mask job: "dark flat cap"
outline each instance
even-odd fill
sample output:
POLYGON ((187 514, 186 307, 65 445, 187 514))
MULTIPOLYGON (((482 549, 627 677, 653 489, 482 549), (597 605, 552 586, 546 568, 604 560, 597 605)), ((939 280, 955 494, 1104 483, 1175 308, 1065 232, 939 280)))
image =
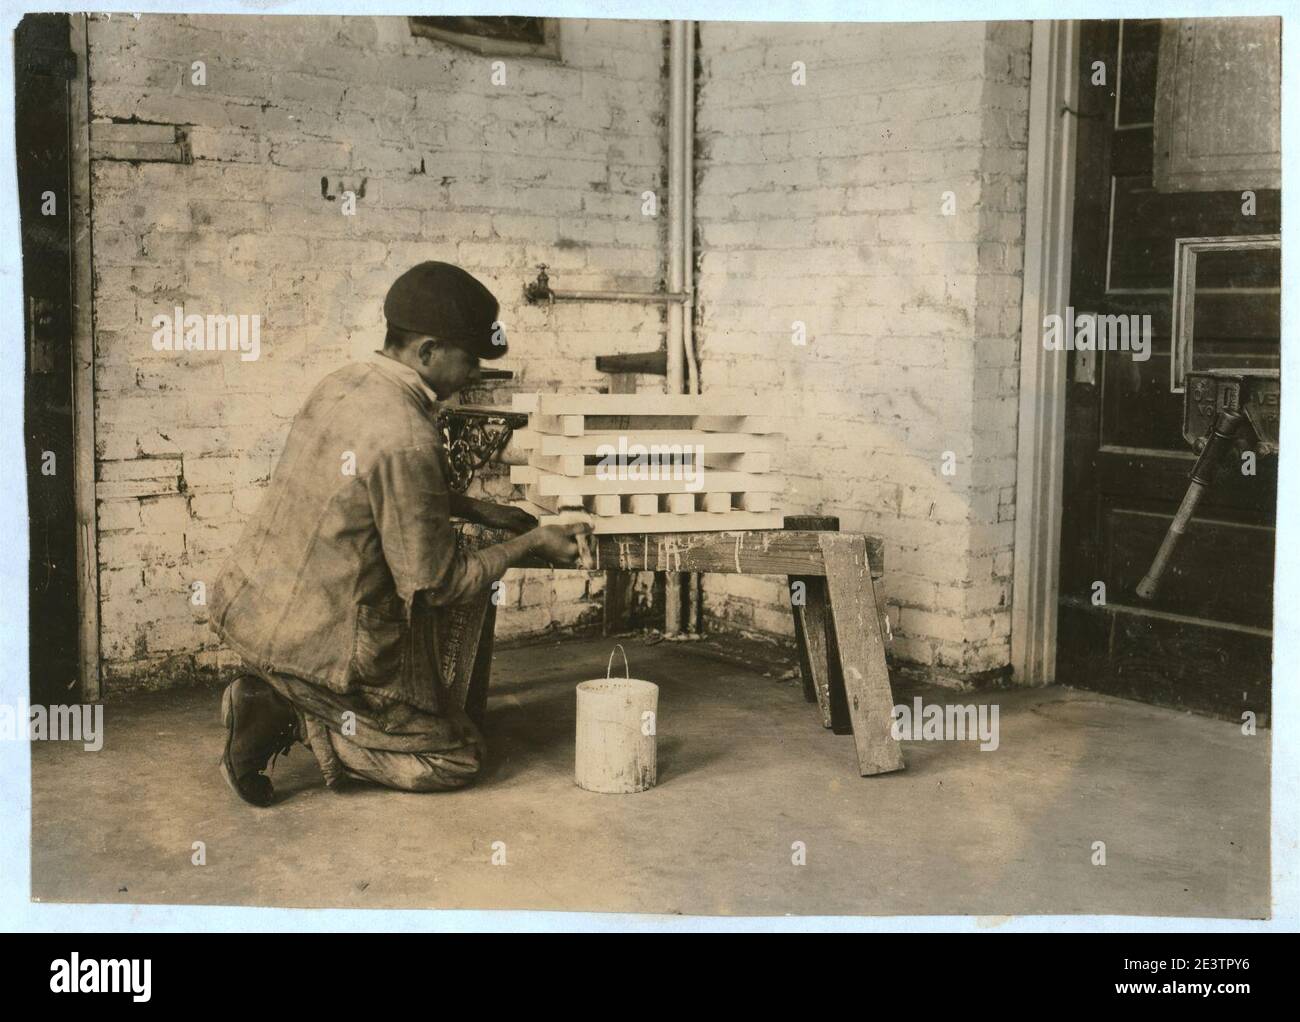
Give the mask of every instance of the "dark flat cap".
POLYGON ((433 337, 455 345, 484 360, 493 360, 506 355, 508 348, 503 329, 494 328, 500 310, 497 300, 483 284, 463 269, 444 262, 426 261, 403 273, 389 289, 384 304, 384 315, 389 325, 433 337))

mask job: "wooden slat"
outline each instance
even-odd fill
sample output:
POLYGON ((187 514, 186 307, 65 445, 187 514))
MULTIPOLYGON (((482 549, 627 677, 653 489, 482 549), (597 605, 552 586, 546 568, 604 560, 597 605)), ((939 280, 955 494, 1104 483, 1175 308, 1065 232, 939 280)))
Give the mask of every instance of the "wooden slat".
POLYGON ((620 416, 600 414, 553 415, 529 412, 529 428, 543 434, 572 437, 582 437, 591 432, 638 433, 654 430, 691 430, 724 433, 775 434, 779 432, 772 417, 760 415, 730 415, 708 414, 686 415, 648 415, 620 416))
MULTIPOLYGON (((761 513, 737 511, 719 513, 699 511, 686 514, 653 513, 647 514, 626 513, 613 517, 594 517, 592 521, 593 531, 597 536, 658 534, 669 535, 680 535, 687 529, 689 535, 702 535, 710 531, 733 535, 738 530, 760 531, 781 528, 783 517, 779 512, 761 513)), ((701 569, 668 567, 664 564, 652 564, 646 567, 628 565, 624 570, 645 570, 688 571, 701 569)), ((562 515, 546 515, 538 519, 541 525, 560 524, 562 515)), ((609 567, 609 562, 601 563, 598 558, 598 567, 609 567)), ((615 564, 623 568, 622 563, 615 554, 615 564)))
POLYGON ((534 429, 516 431, 515 442, 522 448, 535 449, 548 456, 559 456, 576 454, 596 456, 604 445, 618 446, 618 437, 626 436, 638 443, 666 446, 702 446, 707 456, 748 453, 781 453, 784 448, 784 437, 778 434, 762 434, 715 432, 700 430, 637 430, 634 437, 629 436, 629 430, 585 430, 582 436, 572 437, 540 432, 534 429))
POLYGON ((689 481, 685 479, 601 479, 593 475, 570 477, 540 472, 530 466, 511 466, 511 482, 536 487, 538 493, 545 496, 568 494, 592 495, 605 493, 629 495, 633 494, 745 492, 781 492, 785 480, 777 475, 705 471, 689 481))

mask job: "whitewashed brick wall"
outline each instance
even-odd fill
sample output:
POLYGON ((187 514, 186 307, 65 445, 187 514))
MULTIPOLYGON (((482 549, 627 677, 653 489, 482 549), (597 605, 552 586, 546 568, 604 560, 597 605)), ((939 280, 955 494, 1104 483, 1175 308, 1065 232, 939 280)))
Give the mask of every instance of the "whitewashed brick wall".
MULTIPOLYGON (((430 258, 458 263, 484 280, 499 297, 513 350, 502 366, 516 370, 515 389, 596 388, 595 354, 652 349, 662 343, 662 313, 622 305, 527 307, 521 289, 545 261, 564 287, 654 289, 663 277, 663 220, 642 217, 640 195, 665 177, 662 22, 564 22, 561 62, 507 57, 505 86, 492 84, 490 58, 410 35, 405 18, 172 16, 93 15, 90 22, 91 118, 185 125, 193 164, 96 161, 93 173, 98 502, 102 650, 108 689, 138 683, 167 684, 230 662, 206 626, 206 609, 189 600, 192 581, 211 581, 261 494, 295 412, 314 381, 383 344, 382 298, 391 280, 412 264, 430 258), (179 304, 189 311, 262 315, 261 359, 248 363, 218 352, 158 354, 150 346, 152 317, 179 304), (365 186, 354 217, 321 194, 365 186), (190 84, 193 61, 206 62, 207 85, 190 84)), ((512 572, 498 632, 507 637, 573 624, 599 612, 599 577, 512 572)), ((483 483, 491 496, 510 493, 500 475, 483 483)), ((505 391, 476 397, 504 402, 505 391)))
MULTIPOLYGON (((521 287, 545 261, 560 287, 654 290, 664 279, 665 220, 641 217, 641 192, 665 189, 665 32, 662 22, 563 22, 561 62, 507 58, 507 85, 492 85, 490 59, 410 35, 404 18, 98 17, 90 19, 92 117, 185 125, 194 163, 93 163, 97 446, 103 653, 109 686, 169 682, 229 663, 189 596, 192 581, 211 580, 263 490, 293 415, 315 379, 380 345, 382 296, 395 275, 423 258, 455 261, 483 279, 501 299, 517 382, 475 398, 502 403, 510 389, 598 389, 595 354, 652 349, 662 342, 662 311, 622 305, 525 306, 521 287), (181 303, 190 311, 262 314, 262 359, 247 363, 215 353, 156 354, 149 345, 151 316, 181 303), (366 186, 354 218, 321 194, 366 186), (188 84, 192 61, 206 61, 207 85, 188 84)), ((780 26, 704 23, 699 30, 696 191, 702 376, 705 392, 759 390, 784 402, 790 512, 838 514, 843 526, 884 536, 896 658, 943 677, 997 670, 1007 664, 1015 466, 1016 391, 1028 87, 1028 24, 780 26), (808 344, 791 343, 793 321, 806 323, 808 344), (791 84, 792 62, 805 63, 806 85, 791 84), (941 473, 949 450, 957 472, 941 473), (949 190, 956 212, 941 215, 949 190)), ((498 630, 504 638, 585 622, 599 610, 600 578, 512 571, 498 630)), ((706 607, 714 626, 789 635, 789 612, 781 580, 709 577, 706 607)), ((482 481, 486 495, 506 497, 509 486, 499 474, 482 481)))
MULTIPOLYGON (((839 515, 842 528, 880 534, 886 541, 886 589, 898 658, 938 675, 964 677, 1008 664, 1016 438, 1017 359, 1021 281, 1030 32, 1028 23, 971 23, 768 27, 711 22, 701 25, 696 219, 699 235, 699 337, 705 393, 756 390, 772 395, 787 434, 787 512, 839 515), (793 344, 793 322, 806 323, 807 345, 793 344), (803 62, 807 84, 792 84, 793 63, 803 62), (943 475, 944 452, 952 452, 955 475, 943 475), (943 216, 944 192, 952 192, 954 215, 943 216)), ((711 576, 705 586, 709 617, 759 632, 791 634, 788 598, 781 580, 711 576)))

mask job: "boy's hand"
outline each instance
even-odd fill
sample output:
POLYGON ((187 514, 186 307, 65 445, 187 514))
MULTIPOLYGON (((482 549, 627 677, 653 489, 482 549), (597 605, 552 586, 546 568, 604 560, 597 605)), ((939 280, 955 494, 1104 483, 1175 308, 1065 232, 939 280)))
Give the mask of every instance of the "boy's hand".
POLYGON ((580 556, 576 536, 591 534, 591 524, 584 522, 573 522, 560 525, 550 525, 537 528, 533 533, 535 551, 554 566, 573 566, 580 556))

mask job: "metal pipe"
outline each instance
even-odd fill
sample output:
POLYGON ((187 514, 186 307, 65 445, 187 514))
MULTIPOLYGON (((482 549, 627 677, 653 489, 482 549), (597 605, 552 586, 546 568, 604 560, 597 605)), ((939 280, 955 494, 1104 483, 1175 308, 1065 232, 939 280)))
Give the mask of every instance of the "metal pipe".
POLYGON ((684 304, 690 302, 692 295, 682 292, 595 291, 554 290, 548 293, 548 299, 552 301, 584 301, 637 302, 671 304, 684 304))
POLYGON ((701 391, 694 337, 694 146, 695 122, 695 22, 687 21, 685 33, 684 111, 683 148, 683 279, 682 288, 689 302, 683 309, 683 351, 685 356, 689 393, 697 394, 701 391))
MULTIPOLYGON (((684 231, 685 225, 685 148, 687 75, 686 52, 686 21, 674 20, 669 22, 668 169, 668 292, 681 293, 685 291, 684 231)), ((681 394, 684 380, 684 303, 667 307, 666 374, 664 387, 667 394, 681 394)), ((665 636, 677 636, 682 630, 681 580, 678 575, 668 572, 665 576, 665 636)))
MULTIPOLYGON (((684 230, 685 226, 686 196, 685 150, 687 73, 686 56, 686 21, 674 20, 669 25, 669 66, 668 171, 668 273, 667 290, 671 293, 685 293, 684 230)), ((665 390, 671 394, 680 394, 683 388, 684 368, 681 307, 668 309, 667 367, 665 390)))
MULTIPOLYGON (((683 250, 683 287, 693 300, 682 307, 683 327, 683 351, 686 364, 688 393, 695 395, 701 391, 694 335, 694 223, 693 212, 695 108, 695 41, 696 27, 693 22, 687 22, 685 37, 685 87, 683 154, 684 173, 683 250)), ((687 610, 686 632, 694 636, 701 631, 702 577, 697 571, 687 575, 687 610)))

